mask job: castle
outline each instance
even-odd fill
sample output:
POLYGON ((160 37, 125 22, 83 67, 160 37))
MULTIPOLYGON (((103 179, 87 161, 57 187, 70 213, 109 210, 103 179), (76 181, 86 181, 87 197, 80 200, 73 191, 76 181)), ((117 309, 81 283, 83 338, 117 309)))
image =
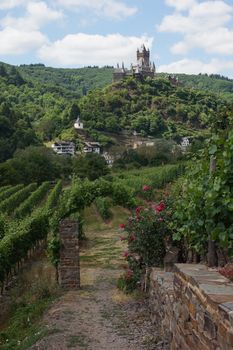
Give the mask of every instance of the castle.
POLYGON ((123 62, 121 68, 118 64, 114 71, 113 76, 113 80, 115 81, 119 81, 125 78, 126 77, 133 77, 131 76, 138 78, 154 77, 156 72, 155 64, 150 62, 150 50, 145 48, 145 45, 142 45, 141 50, 137 49, 137 64, 135 65, 132 64, 130 70, 125 68, 123 62))

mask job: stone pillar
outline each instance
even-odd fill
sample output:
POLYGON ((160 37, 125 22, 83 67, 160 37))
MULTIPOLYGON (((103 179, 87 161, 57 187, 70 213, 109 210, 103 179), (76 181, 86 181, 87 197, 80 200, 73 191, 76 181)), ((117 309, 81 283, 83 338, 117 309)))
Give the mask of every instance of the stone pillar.
POLYGON ((72 220, 68 219, 65 219, 60 222, 60 226, 59 231, 61 245, 60 252, 60 260, 58 268, 59 279, 59 283, 63 288, 73 290, 80 288, 80 267, 79 248, 78 229, 78 225, 77 221, 72 220))

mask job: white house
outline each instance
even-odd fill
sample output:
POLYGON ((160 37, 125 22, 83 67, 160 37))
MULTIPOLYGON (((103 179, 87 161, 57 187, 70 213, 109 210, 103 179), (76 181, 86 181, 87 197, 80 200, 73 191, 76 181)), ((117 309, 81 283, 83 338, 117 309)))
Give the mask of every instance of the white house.
POLYGON ((188 137, 183 137, 181 143, 181 147, 183 151, 186 151, 187 147, 190 145, 190 141, 188 137))
POLYGON ((84 124, 81 122, 79 116, 74 124, 74 128, 76 129, 80 129, 79 130, 84 128, 84 124))
POLYGON ((112 166, 114 162, 114 157, 110 154, 108 152, 104 152, 103 155, 103 156, 105 159, 105 160, 109 167, 113 167, 112 166))
POLYGON ((101 152, 101 147, 99 143, 97 142, 84 142, 84 146, 83 151, 85 153, 95 153, 100 154, 101 152))
POLYGON ((75 153, 75 144, 73 142, 65 141, 58 141, 60 142, 55 142, 52 146, 53 149, 55 153, 57 153, 59 155, 69 155, 73 156, 75 153))

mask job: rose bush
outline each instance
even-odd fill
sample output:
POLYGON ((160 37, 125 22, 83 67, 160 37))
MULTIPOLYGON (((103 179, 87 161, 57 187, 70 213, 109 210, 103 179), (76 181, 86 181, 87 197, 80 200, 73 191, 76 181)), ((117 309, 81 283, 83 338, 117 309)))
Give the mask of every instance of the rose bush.
POLYGON ((127 268, 124 275, 119 282, 119 286, 126 291, 131 291, 140 285, 141 276, 147 272, 150 267, 155 266, 162 266, 166 250, 165 242, 171 235, 170 231, 167 225, 166 214, 166 206, 164 200, 159 203, 155 203, 149 204, 145 207, 140 206, 135 209, 135 213, 128 219, 128 223, 121 228, 124 228, 125 235, 120 238, 122 240, 127 240, 128 246, 128 251, 124 252, 123 256, 127 262, 127 268))

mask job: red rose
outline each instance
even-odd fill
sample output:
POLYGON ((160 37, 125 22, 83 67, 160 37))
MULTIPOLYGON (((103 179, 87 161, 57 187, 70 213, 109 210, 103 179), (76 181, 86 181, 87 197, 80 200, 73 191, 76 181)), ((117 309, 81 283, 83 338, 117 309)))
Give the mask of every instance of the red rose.
POLYGON ((142 189, 144 191, 148 191, 152 189, 152 187, 147 185, 144 185, 142 189))
POLYGON ((142 212, 143 207, 141 206, 140 206, 135 209, 137 210, 135 210, 137 215, 140 214, 141 210, 142 212))
POLYGON ((130 252, 126 251, 123 253, 123 257, 127 259, 129 257, 129 253, 130 252))
POLYGON ((133 274, 133 271, 131 270, 127 270, 126 275, 125 273, 125 277, 127 280, 132 278, 133 274))
POLYGON ((165 206, 164 202, 160 202, 156 207, 155 205, 155 211, 158 213, 162 212, 165 208, 165 206))
POLYGON ((132 242, 136 240, 136 236, 134 234, 130 236, 130 242, 132 242))
POLYGON ((121 229, 125 229, 126 225, 123 223, 119 225, 120 230, 121 229))
POLYGON ((121 241, 125 241, 126 239, 126 237, 121 236, 120 239, 121 241))

